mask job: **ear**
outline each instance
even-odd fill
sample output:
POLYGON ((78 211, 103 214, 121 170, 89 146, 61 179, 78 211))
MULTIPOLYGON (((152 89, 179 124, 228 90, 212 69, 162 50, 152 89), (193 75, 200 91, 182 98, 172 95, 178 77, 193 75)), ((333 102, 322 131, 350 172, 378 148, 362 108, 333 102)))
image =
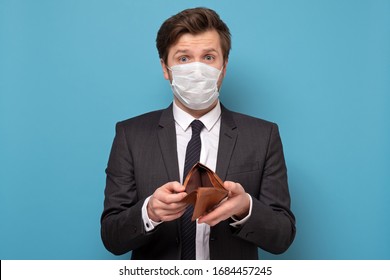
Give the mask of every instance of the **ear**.
POLYGON ((163 60, 164 59, 160 59, 160 62, 162 67, 164 78, 167 80, 169 80, 169 68, 168 70, 167 66, 163 60))
POLYGON ((223 68, 221 75, 223 78, 225 77, 228 63, 228 59, 227 59, 224 61, 223 68))
POLYGON ((225 77, 228 63, 228 60, 225 60, 223 64, 223 68, 222 69, 221 74, 217 83, 219 90, 221 89, 222 83, 225 77))

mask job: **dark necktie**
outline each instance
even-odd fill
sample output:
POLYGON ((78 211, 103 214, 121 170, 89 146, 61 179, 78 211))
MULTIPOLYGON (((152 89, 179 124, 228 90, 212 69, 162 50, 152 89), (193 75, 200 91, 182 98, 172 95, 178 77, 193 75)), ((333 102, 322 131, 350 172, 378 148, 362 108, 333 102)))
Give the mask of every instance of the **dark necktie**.
MULTIPOLYGON (((183 260, 195 260, 195 247, 196 225, 196 221, 192 222, 191 219, 193 210, 193 206, 191 205, 187 207, 187 208, 181 219, 182 257, 183 260)), ((198 120, 194 120, 191 124, 192 130, 192 136, 187 146, 186 152, 184 169, 183 178, 183 183, 191 168, 200 160, 201 145, 200 134, 201 131, 204 126, 202 122, 198 120)))

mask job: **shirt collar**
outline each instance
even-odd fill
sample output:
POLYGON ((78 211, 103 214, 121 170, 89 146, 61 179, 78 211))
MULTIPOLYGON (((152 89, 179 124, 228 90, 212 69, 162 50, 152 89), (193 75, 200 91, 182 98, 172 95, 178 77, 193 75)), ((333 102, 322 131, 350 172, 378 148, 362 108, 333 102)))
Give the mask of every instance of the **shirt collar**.
MULTIPOLYGON (((175 100, 173 103, 173 115, 176 123, 185 131, 187 130, 192 122, 192 121, 196 119, 188 113, 183 110, 176 105, 175 100)), ((210 131, 214 126, 220 118, 221 114, 221 109, 220 102, 218 101, 216 106, 210 111, 198 119, 204 124, 204 125, 207 130, 210 131)))

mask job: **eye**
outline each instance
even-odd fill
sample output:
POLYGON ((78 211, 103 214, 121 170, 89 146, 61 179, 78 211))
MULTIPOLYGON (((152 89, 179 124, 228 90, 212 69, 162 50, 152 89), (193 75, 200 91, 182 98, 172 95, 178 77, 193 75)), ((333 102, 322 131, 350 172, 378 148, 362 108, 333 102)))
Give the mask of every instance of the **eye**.
POLYGON ((189 61, 188 57, 184 56, 180 57, 179 58, 179 62, 181 63, 185 63, 189 61))
POLYGON ((210 55, 207 55, 203 58, 207 61, 213 61, 214 60, 214 56, 210 55))

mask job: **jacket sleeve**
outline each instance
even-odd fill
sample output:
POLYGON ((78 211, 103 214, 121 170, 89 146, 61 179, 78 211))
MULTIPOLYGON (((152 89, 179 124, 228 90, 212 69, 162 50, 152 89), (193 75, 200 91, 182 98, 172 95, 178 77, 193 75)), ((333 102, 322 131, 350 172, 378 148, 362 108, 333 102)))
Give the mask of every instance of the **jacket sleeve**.
POLYGON ((106 182, 104 206, 104 210, 101 217, 101 234, 102 240, 107 250, 117 255, 123 254, 138 247, 147 242, 151 233, 146 233, 143 225, 141 211, 144 199, 139 200, 138 197, 134 173, 133 159, 125 136, 124 129, 120 122, 116 126, 116 134, 113 143, 106 171, 106 182))
POLYGON ((236 233, 238 237, 253 243, 259 247, 269 252, 276 254, 282 253, 287 250, 293 241, 295 236, 295 218, 290 209, 290 198, 287 179, 287 172, 283 153, 283 149, 277 125, 272 124, 260 185, 260 189, 258 197, 252 197, 253 203, 251 216, 248 220, 236 233))

